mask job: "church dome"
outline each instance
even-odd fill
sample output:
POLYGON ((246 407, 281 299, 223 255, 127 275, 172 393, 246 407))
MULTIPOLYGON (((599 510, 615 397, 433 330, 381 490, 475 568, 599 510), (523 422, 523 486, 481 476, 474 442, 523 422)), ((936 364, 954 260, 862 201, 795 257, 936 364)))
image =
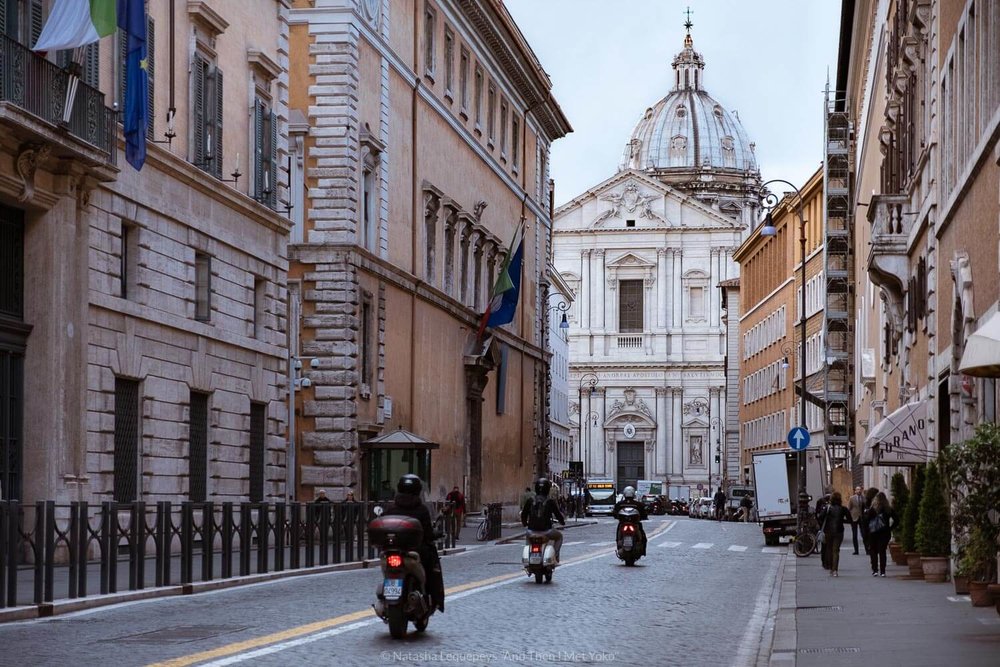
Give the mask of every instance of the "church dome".
POLYGON ((755 145, 749 139, 736 114, 728 111, 703 88, 704 60, 700 53, 694 51, 692 38, 689 33, 685 38, 684 48, 674 59, 675 86, 668 95, 647 110, 636 126, 625 149, 619 170, 634 169, 646 171, 676 170, 685 171, 707 168, 756 173, 758 169, 754 152, 755 145))

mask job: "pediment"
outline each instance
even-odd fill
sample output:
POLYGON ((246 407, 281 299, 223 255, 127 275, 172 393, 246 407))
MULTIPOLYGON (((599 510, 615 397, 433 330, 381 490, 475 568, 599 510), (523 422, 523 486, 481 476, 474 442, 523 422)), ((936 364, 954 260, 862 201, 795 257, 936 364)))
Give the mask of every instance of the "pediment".
POLYGON ((626 253, 614 260, 607 262, 605 266, 612 267, 655 267, 655 262, 643 258, 631 252, 626 252, 626 253))

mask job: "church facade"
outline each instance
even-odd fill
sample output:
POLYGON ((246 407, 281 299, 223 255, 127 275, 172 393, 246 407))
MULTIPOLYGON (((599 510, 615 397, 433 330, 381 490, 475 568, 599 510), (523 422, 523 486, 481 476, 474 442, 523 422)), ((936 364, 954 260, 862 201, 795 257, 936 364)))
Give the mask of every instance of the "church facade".
POLYGON ((760 178, 752 144, 735 114, 723 108, 704 90, 704 61, 689 33, 673 64, 673 90, 643 114, 627 144, 617 173, 556 210, 554 221, 554 263, 575 295, 569 323, 572 451, 588 478, 614 478, 619 489, 640 479, 658 480, 706 494, 723 482, 728 433, 738 432, 738 425, 726 423, 727 403, 738 399, 726 387, 726 318, 719 283, 739 276, 732 256, 757 213, 760 178))

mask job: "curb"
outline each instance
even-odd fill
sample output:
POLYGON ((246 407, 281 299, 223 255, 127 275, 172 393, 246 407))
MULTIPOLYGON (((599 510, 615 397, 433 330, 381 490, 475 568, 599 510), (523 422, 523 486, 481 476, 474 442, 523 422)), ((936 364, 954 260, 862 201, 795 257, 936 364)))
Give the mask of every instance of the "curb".
MULTIPOLYGON (((293 578, 378 567, 379 559, 367 559, 362 561, 357 561, 251 575, 233 577, 224 579, 117 593, 90 596, 85 598, 59 600, 49 603, 26 605, 8 609, 0 609, 0 624, 11 622, 47 617, 134 601, 180 596, 239 587, 246 585, 293 578)), ((442 555, 446 556, 465 552, 467 547, 455 547, 442 550, 442 555)))
POLYGON ((777 610, 775 618, 770 653, 766 665, 770 667, 783 667, 796 664, 797 652, 797 635, 796 612, 797 607, 796 578, 796 563, 797 559, 790 546, 779 574, 779 587, 777 593, 777 610))

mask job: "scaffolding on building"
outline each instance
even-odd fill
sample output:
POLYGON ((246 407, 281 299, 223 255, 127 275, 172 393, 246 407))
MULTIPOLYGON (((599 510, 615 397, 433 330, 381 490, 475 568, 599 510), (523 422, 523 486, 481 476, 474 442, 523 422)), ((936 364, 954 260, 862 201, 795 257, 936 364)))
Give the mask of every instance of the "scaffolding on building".
POLYGON ((853 127, 846 105, 828 85, 825 96, 824 141, 824 258, 825 294, 823 337, 825 352, 822 396, 824 420, 824 440, 830 469, 840 466, 852 468, 854 448, 852 440, 852 395, 854 372, 854 271, 853 210, 851 206, 853 127))

